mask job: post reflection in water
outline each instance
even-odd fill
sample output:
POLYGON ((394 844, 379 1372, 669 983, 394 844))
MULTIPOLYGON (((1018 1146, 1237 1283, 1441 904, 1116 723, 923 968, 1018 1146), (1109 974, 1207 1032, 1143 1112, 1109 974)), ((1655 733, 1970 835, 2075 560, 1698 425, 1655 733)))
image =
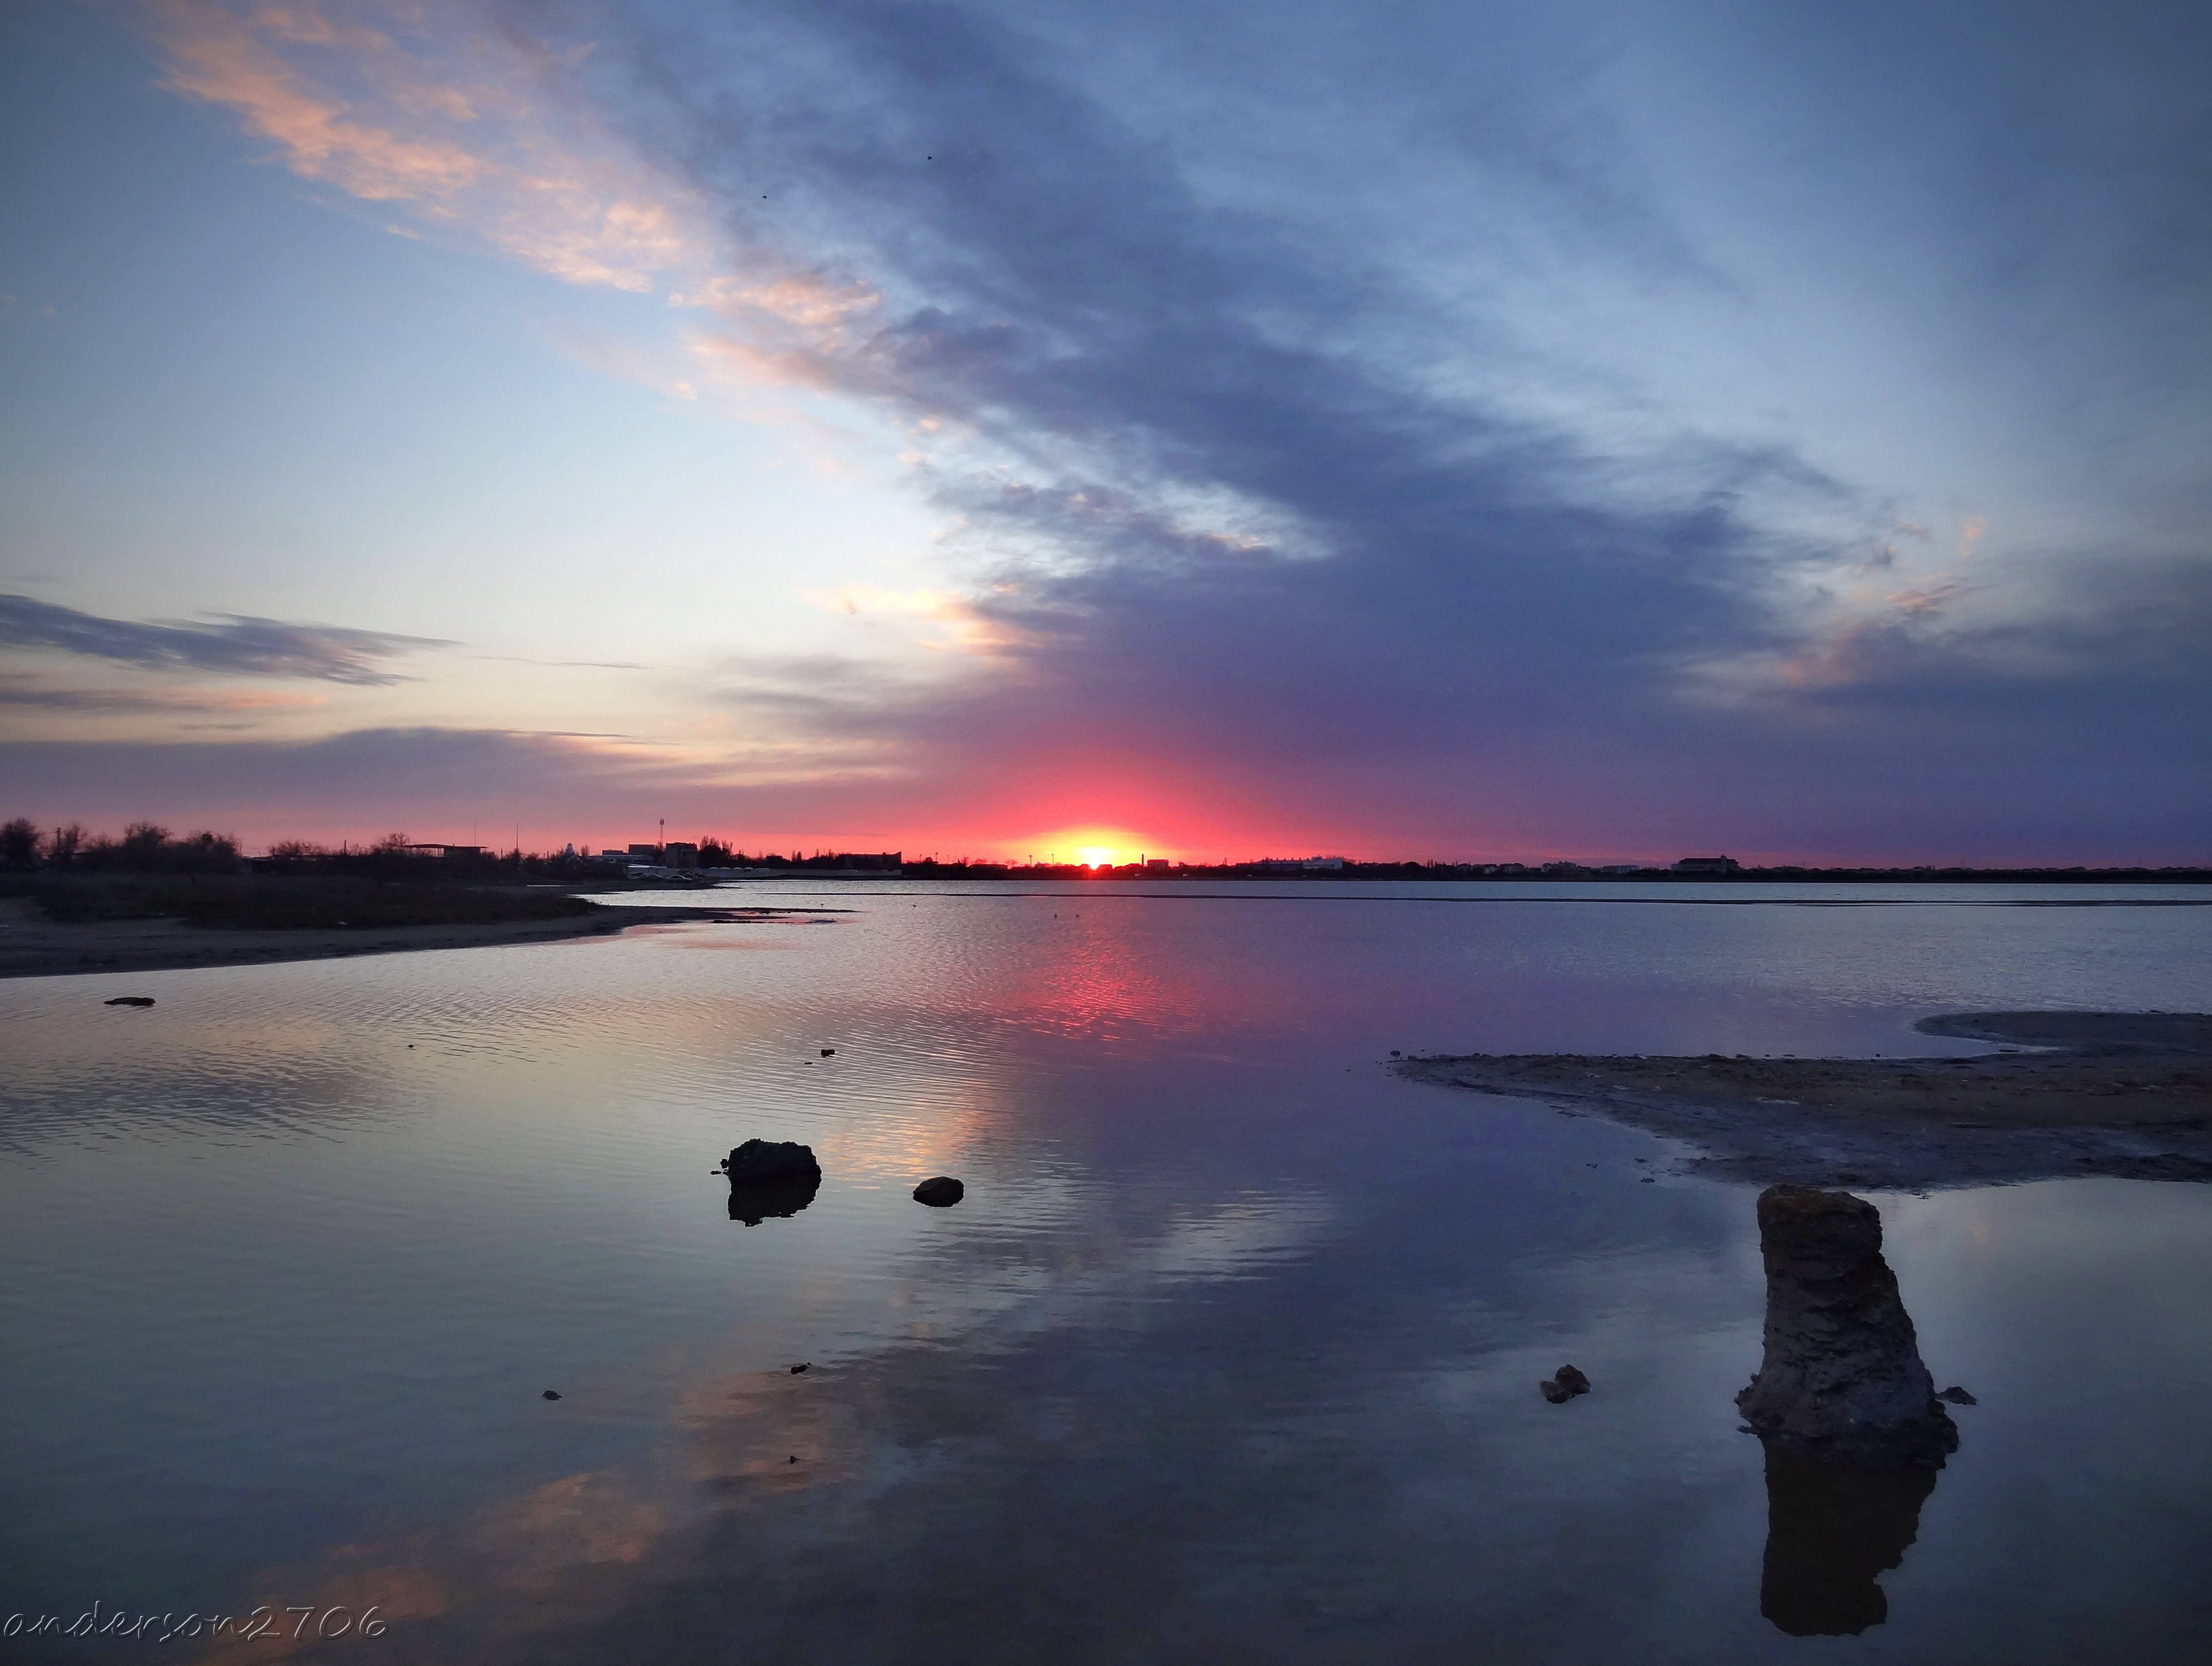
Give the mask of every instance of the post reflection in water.
POLYGON ((1893 1272, 1881 1254, 1881 1222, 1872 1205, 1845 1193, 1778 1185, 1760 1195, 1757 1209, 1767 1286, 1764 1360, 1737 1403, 1765 1448, 1770 1525, 1761 1585, 1760 1614, 1791 1636, 1856 1634, 1887 1619, 1887 1603, 1876 1577, 1899 1565, 1917 1535, 1920 1511, 1958 1438, 1921 1355, 1893 1272))

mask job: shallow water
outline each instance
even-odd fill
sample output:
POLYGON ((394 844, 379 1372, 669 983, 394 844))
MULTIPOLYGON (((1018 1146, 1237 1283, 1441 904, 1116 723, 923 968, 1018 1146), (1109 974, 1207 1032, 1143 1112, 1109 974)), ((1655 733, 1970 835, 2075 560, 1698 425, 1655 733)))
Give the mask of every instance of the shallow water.
MULTIPOLYGON (((1739 1432, 1732 1397, 1758 1365, 1763 1297, 1750 1191, 1669 1175, 1664 1145, 1594 1118, 1396 1081, 1389 1049, 1904 1053, 1979 1050, 1910 1033, 1926 1012, 2005 1006, 2212 1009, 2212 915, 2191 891, 1449 886, 919 886, 837 882, 747 886, 742 899, 817 909, 791 923, 655 927, 611 939, 289 965, 0 982, 0 1242, 4 1242, 0 1615, 272 1611, 280 1629, 379 1602, 390 1632, 306 1647, 307 1657, 472 1661, 1764 1660, 1788 1656, 2019 1662, 2190 1656, 2210 1642, 2212 1192, 2105 1180, 1882 1199, 1890 1255, 1936 1381, 1969 1386, 1960 1450, 1925 1499, 1841 1509, 1784 1498, 1778 1539, 1879 1564, 1881 1615, 1855 1635, 1790 1637, 1761 1613, 1770 1511, 1759 1443, 1739 1432), (751 1226, 731 1218, 714 1161, 748 1135, 811 1142, 828 1177, 808 1208, 751 1226), (1557 1408, 1534 1384, 1569 1359, 1597 1386, 1557 1408), (925 1210, 907 1193, 939 1171, 967 1180, 962 1206, 925 1210), (142 1012, 99 1004, 118 991, 159 997, 142 1012)), ((24 1658, 136 1658, 156 1644, 14 1639, 24 1658)), ((1800 1591, 1799 1614, 1867 1614, 1800 1591)))

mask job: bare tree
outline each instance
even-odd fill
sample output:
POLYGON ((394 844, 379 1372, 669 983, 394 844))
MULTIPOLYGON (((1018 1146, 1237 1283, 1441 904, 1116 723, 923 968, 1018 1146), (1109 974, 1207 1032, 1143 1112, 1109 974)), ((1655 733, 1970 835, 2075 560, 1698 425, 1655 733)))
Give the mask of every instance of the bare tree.
POLYGON ((42 842, 41 836, 29 818, 19 817, 0 826, 0 866, 27 871, 35 866, 42 842))

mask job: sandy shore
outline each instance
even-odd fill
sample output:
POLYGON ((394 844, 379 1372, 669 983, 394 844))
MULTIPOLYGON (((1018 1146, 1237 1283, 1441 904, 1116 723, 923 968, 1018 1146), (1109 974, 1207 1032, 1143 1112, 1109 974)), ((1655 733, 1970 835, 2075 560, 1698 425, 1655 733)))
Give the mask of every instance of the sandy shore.
POLYGON ((2212 1181, 2212 1015, 2053 1012, 1956 1013, 1922 1022, 1922 1031, 2031 1049, 1965 1058, 1829 1059, 1563 1055, 1426 1056, 1401 1061, 1394 1068, 1415 1079, 1587 1110, 1698 1148, 1680 1168, 1748 1182, 1921 1189, 2089 1175, 2212 1181))
POLYGON ((545 942, 583 936, 614 934, 630 927, 684 921, 753 921, 782 917, 792 910, 697 907, 623 906, 553 919, 371 928, 258 930, 204 929, 161 919, 66 924, 48 920, 26 901, 0 902, 0 978, 95 973, 132 973, 181 968, 250 964, 464 947, 545 942))

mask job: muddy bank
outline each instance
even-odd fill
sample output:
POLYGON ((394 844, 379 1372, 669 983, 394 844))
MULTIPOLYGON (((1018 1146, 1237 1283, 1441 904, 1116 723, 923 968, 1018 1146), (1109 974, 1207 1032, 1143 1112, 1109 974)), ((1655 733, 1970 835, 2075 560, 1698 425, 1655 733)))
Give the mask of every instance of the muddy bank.
POLYGON ((1411 1079, 1590 1110, 1698 1148, 1680 1168, 1747 1182, 1921 1189, 2087 1175, 2212 1181, 2212 1014, 2002 1012, 1947 1014, 1917 1025, 1924 1033, 1981 1040, 2025 1049, 1967 1058, 1843 1059, 1557 1055, 1423 1056, 1392 1067, 1411 1079))
POLYGON ((578 937, 616 934, 628 928, 684 921, 764 921, 819 911, 652 906, 595 907, 585 913, 558 918, 374 927, 246 930, 194 927, 170 919, 63 922, 47 919, 25 902, 0 903, 0 978, 100 973, 128 973, 220 965, 240 965, 454 948, 545 942, 578 937))

